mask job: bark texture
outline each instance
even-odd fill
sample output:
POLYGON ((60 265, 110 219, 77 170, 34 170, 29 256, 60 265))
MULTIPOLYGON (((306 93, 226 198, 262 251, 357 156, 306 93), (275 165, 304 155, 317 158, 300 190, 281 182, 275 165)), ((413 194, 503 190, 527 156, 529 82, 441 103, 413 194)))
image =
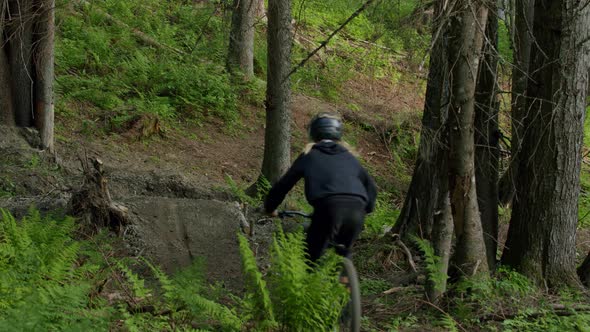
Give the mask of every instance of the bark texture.
POLYGON ((232 19, 232 25, 230 33, 230 37, 227 62, 228 68, 231 70, 239 69, 247 78, 252 77, 254 73, 253 69, 254 39, 254 24, 256 5, 257 0, 234 0, 232 19))
POLYGON ((509 166, 507 170, 501 178, 499 186, 499 199, 502 204, 508 204, 514 197, 516 172, 518 168, 519 156, 524 125, 529 117, 526 107, 526 94, 529 64, 532 40, 535 0, 515 0, 515 7, 514 27, 513 58, 514 66, 512 70, 511 117, 512 122, 511 145, 511 158, 509 166))
POLYGON ((15 123, 13 105, 11 79, 7 54, 7 49, 4 37, 5 17, 7 9, 8 9, 6 0, 0 3, 0 123, 6 125, 14 125, 15 123))
POLYGON ((582 2, 567 0, 560 2, 545 0, 537 0, 535 4, 534 34, 535 44, 531 51, 530 74, 527 91, 528 100, 527 107, 533 115, 527 124, 522 141, 522 159, 519 164, 516 182, 516 193, 506 247, 502 261, 542 285, 555 288, 565 285, 579 286, 575 264, 575 240, 578 217, 579 182, 586 92, 590 55, 588 44, 590 21, 590 8, 582 2))
POLYGON ((8 5, 10 13, 10 19, 8 22, 8 30, 10 37, 8 41, 9 45, 9 52, 8 56, 13 88, 13 95, 15 118, 17 126, 28 127, 33 125, 33 110, 32 87, 33 83, 32 60, 32 52, 33 20, 32 0, 9 0, 8 5))
POLYGON ((53 152, 54 148, 54 139, 53 135, 54 123, 54 107, 53 92, 54 70, 54 48, 55 26, 55 0, 44 0, 40 2, 39 10, 40 14, 37 24, 38 45, 35 51, 36 57, 35 65, 36 69, 35 100, 35 127, 39 130, 41 138, 41 148, 53 152))
POLYGON ((488 272, 488 267, 477 198, 474 165, 474 117, 475 105, 474 98, 477 75, 484 34, 480 27, 485 27, 488 10, 482 1, 474 1, 464 0, 458 2, 456 7, 457 13, 451 20, 451 42, 449 56, 449 64, 452 69, 452 94, 449 112, 450 147, 449 160, 449 189, 456 239, 455 262, 462 276, 488 272))
MULTIPOLYGON (((448 155, 449 151, 448 138, 448 130, 446 130, 446 115, 441 128, 440 142, 438 146, 439 150, 435 161, 438 167, 437 177, 434 182, 438 189, 435 208, 433 212, 433 224, 431 237, 434 250, 436 256, 440 257, 440 262, 438 275, 448 276, 448 274, 454 228, 448 185, 448 155)), ((434 282, 429 278, 425 286, 426 295, 429 300, 435 303, 441 299, 447 288, 447 278, 434 282)))
POLYGON ((496 264, 496 257, 498 234, 498 181, 499 151, 498 147, 499 135, 498 123, 499 105, 497 97, 497 65, 498 61, 497 52, 498 24, 497 9, 495 4, 489 4, 490 13, 486 27, 486 42, 483 48, 483 55, 480 67, 475 96, 476 107, 475 112, 475 166, 477 197, 485 243, 488 266, 492 271, 496 264))
MULTIPOLYGON (((446 159, 446 151, 444 147, 446 143, 446 135, 444 127, 448 114, 448 100, 450 91, 447 61, 448 42, 445 29, 437 33, 439 24, 435 24, 433 38, 437 38, 431 51, 429 73, 426 92, 418 155, 410 186, 407 193, 401 213, 392 231, 405 238, 409 235, 415 234, 431 240, 435 212, 440 191, 438 179, 441 172, 446 173, 446 169, 441 168, 440 160, 443 155, 446 159)), ((437 8, 437 13, 441 11, 442 2, 437 8)))
POLYGON ((268 54, 267 88, 266 95, 266 120, 265 141, 262 174, 270 183, 275 183, 290 166, 290 113, 289 104, 291 96, 288 75, 290 71, 290 59, 292 38, 291 33, 291 0, 270 0, 268 6, 268 30, 267 34, 268 54))

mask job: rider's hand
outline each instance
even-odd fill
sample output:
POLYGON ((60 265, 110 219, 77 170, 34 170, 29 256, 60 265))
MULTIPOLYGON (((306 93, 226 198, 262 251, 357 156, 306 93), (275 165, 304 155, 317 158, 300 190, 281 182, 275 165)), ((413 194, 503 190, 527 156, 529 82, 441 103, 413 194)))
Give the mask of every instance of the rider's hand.
POLYGON ((267 214, 271 217, 278 217, 278 212, 279 211, 275 210, 269 213, 267 214))

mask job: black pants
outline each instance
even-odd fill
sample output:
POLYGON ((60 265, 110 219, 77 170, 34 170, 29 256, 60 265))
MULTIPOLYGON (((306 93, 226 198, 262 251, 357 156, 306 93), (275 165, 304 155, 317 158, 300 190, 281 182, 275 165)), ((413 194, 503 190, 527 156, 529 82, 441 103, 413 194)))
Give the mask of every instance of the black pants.
POLYGON ((350 249, 362 230, 365 214, 366 203, 360 198, 352 196, 330 196, 314 204, 314 212, 311 224, 307 232, 307 252, 311 261, 314 262, 323 255, 330 243, 344 245, 343 249, 336 249, 338 254, 346 257, 350 257, 350 249))

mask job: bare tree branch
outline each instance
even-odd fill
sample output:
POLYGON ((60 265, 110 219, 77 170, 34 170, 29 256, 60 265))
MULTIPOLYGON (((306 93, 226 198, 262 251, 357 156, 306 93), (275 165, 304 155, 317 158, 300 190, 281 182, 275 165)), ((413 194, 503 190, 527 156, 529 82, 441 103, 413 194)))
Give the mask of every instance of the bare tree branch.
POLYGON ((308 56, 304 59, 296 66, 295 66, 285 78, 283 78, 283 82, 285 81, 300 68, 304 66, 304 64, 320 50, 326 46, 332 38, 350 22, 361 13, 370 5, 376 0, 368 0, 358 9, 344 22, 335 30, 329 35, 327 39, 320 43, 318 47, 308 54, 308 56))

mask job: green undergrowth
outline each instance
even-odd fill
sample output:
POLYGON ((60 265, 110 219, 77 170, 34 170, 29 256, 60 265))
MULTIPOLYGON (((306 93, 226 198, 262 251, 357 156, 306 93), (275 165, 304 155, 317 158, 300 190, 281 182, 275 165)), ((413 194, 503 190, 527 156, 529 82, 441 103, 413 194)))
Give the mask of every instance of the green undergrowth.
POLYGON ((124 1, 110 0, 90 3, 61 0, 57 14, 59 31, 56 42, 56 60, 58 104, 57 111, 66 115, 72 115, 71 104, 81 103, 86 106, 82 111, 93 125, 100 127, 119 127, 135 116, 147 113, 155 115, 164 120, 191 120, 200 122, 210 116, 217 117, 230 124, 239 121, 238 101, 240 90, 258 90, 258 86, 250 86, 238 78, 232 79, 223 66, 227 46, 228 16, 219 4, 197 6, 191 1, 170 2, 134 0, 124 1))
POLYGON ((586 311, 587 309, 585 295, 573 290, 565 290, 554 296, 549 296, 524 276, 505 267, 499 267, 496 273, 492 278, 482 277, 472 277, 461 281, 453 285, 450 291, 454 296, 450 297, 450 314, 454 317, 455 322, 459 322, 464 326, 480 326, 484 324, 488 330, 518 331, 554 331, 569 330, 586 331, 590 330, 590 316, 586 311), (579 312, 580 306, 584 308, 579 312))
POLYGON ((270 257, 270 265, 264 277, 256 263, 256 259, 249 245, 248 241, 243 235, 239 234, 240 248, 246 283, 247 293, 242 304, 244 309, 243 316, 253 325, 255 330, 304 331, 327 331, 332 330, 336 323, 346 298, 346 291, 338 279, 341 258, 332 251, 322 257, 318 264, 310 268, 310 264, 305 257, 305 246, 304 235, 301 230, 291 233, 284 233, 280 226, 274 236, 270 257))
MULTIPOLYGON (((213 117, 230 126, 240 122, 240 103, 249 103, 259 107, 263 107, 267 63, 265 26, 261 23, 256 25, 255 52, 255 79, 246 82, 238 76, 231 76, 225 68, 231 13, 226 2, 213 2, 175 1, 171 2, 130 0, 126 1, 109 0, 94 2, 59 0, 57 6, 56 71, 57 113, 65 117, 82 117, 87 132, 94 133, 100 128, 106 132, 121 129, 130 121, 144 114, 155 115, 166 124, 176 121, 192 121, 200 123, 213 117)), ((401 76, 396 63, 416 60, 424 56, 407 55, 426 49, 430 33, 418 34, 412 24, 404 24, 418 1, 405 0, 394 5, 387 2, 379 2, 353 20, 332 41, 327 47, 291 77, 294 90, 336 101, 341 97, 342 84, 360 73, 370 77, 397 80, 401 76)), ((292 59, 293 66, 298 63, 361 5, 363 1, 353 0, 330 3, 318 0, 298 1, 293 2, 295 40, 292 59)))
MULTIPOLYGON (((505 267, 500 267, 493 277, 477 276, 466 278, 451 284, 447 294, 439 303, 433 304, 423 300, 413 307, 408 303, 400 303, 400 301, 411 301, 420 296, 415 290, 423 288, 401 287, 395 296, 379 297, 372 306, 383 306, 383 310, 391 310, 387 318, 381 321, 372 321, 370 331, 375 330, 399 331, 412 330, 476 331, 590 331, 590 314, 588 313, 587 296, 575 290, 564 290, 558 294, 550 295, 538 288, 526 277, 505 267), (391 309, 396 307, 401 309, 391 309)), ((364 287, 380 291, 385 288, 382 282, 373 280, 364 287)), ((436 265, 436 261, 425 261, 425 265, 436 265)))
POLYGON ((371 239, 382 236, 390 230, 394 225, 398 217, 400 212, 391 200, 392 195, 386 192, 379 193, 374 212, 366 216, 362 238, 371 239))
POLYGON ((34 330, 69 331, 240 331, 246 328, 257 331, 328 331, 334 326, 346 299, 346 291, 338 280, 341 258, 333 252, 328 253, 316 264, 311 264, 305 257, 305 244, 303 232, 285 233, 278 227, 270 251, 270 263, 264 271, 260 270, 247 239, 240 234, 239 239, 246 283, 246 294, 239 298, 219 288, 207 286, 202 271, 202 262, 198 260, 192 265, 171 276, 145 259, 127 257, 121 253, 113 238, 106 233, 101 233, 85 240, 77 240, 77 222, 72 218, 58 218, 43 216, 33 209, 25 218, 17 221, 3 209, 0 227, 0 331, 29 331, 34 330))
MULTIPOLYGON (((399 63, 419 63, 424 56, 424 51, 430 39, 430 32, 420 35, 409 17, 418 2, 413 0, 405 0, 400 2, 378 1, 346 25, 346 27, 333 37, 327 47, 312 58, 292 76, 293 88, 304 93, 336 101, 340 98, 342 85, 360 74, 372 78, 383 78, 396 82, 402 75, 399 63)), ((351 0, 329 2, 318 0, 295 0, 293 4, 293 17, 296 22, 293 53, 293 63, 297 64, 322 42, 350 16, 365 1, 351 0)))
POLYGON ((173 330, 194 331, 199 329, 208 330, 235 331, 241 328, 241 320, 234 310, 218 303, 218 292, 205 285, 200 264, 196 263, 172 277, 167 276, 157 267, 142 259, 119 258, 109 236, 101 234, 84 241, 76 240, 77 223, 71 218, 42 217, 35 209, 18 222, 7 211, 3 210, 0 225, 0 331, 164 331, 173 330), (138 270, 148 271, 139 275, 138 270))

